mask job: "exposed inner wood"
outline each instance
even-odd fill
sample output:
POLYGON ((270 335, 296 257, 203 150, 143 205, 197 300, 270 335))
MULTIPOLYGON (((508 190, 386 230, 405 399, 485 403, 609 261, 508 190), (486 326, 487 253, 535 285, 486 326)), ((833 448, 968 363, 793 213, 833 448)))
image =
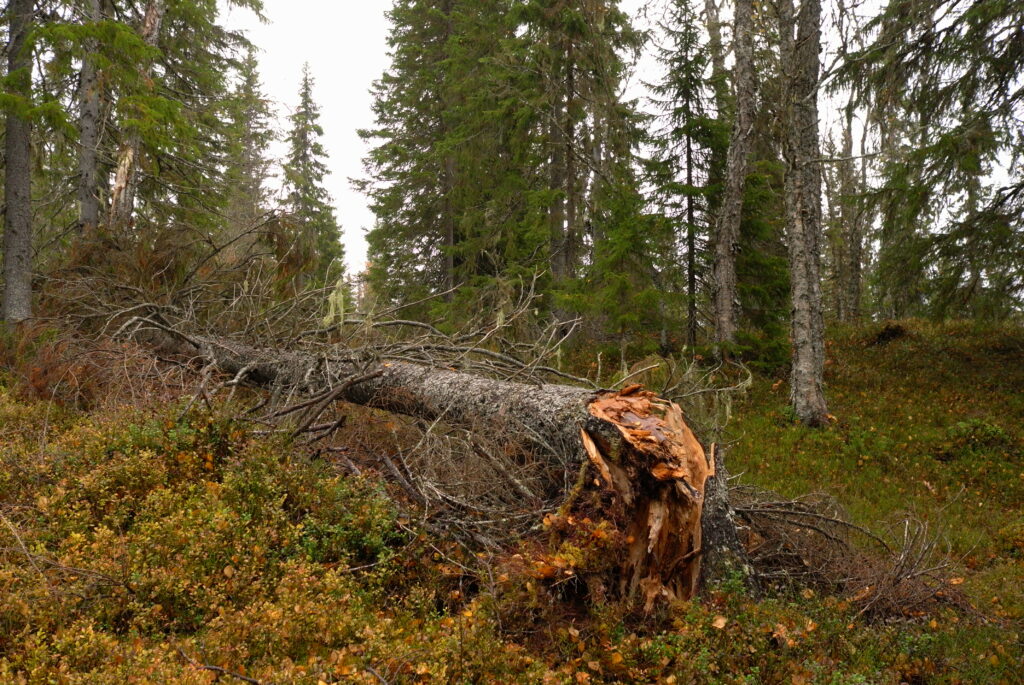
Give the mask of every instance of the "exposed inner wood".
POLYGON ((659 600, 672 601, 689 599, 696 594, 700 577, 701 545, 701 525, 705 484, 714 471, 699 442, 685 422, 679 405, 658 399, 655 394, 634 386, 617 393, 604 393, 588 405, 591 415, 615 427, 621 439, 614 444, 581 430, 582 442, 589 458, 599 473, 603 486, 612 490, 620 503, 627 544, 619 580, 619 595, 629 599, 642 599, 645 611, 649 612, 659 600))

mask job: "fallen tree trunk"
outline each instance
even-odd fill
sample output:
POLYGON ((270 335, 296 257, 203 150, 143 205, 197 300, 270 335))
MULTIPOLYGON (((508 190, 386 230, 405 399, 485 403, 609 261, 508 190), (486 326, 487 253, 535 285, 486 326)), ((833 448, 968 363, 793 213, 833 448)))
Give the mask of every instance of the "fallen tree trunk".
MULTIPOLYGON (((678 405, 660 399, 636 385, 618 391, 596 391, 568 385, 518 382, 399 361, 364 361, 299 352, 260 349, 223 339, 192 338, 177 334, 192 352, 238 381, 306 396, 299 421, 309 425, 331 402, 344 401, 492 434, 501 433, 516 437, 525 455, 556 475, 547 482, 559 484, 560 515, 566 519, 587 498, 587 513, 610 523, 614 533, 614 577, 599 580, 600 594, 642 604, 647 612, 660 602, 690 599, 698 591, 702 556, 721 542, 702 539, 702 526, 728 545, 735 546, 735 529, 722 535, 722 521, 704 522, 705 488, 716 469, 687 424, 678 405)), ((729 516, 728 499, 710 507, 719 519, 729 516)), ((715 490, 719 498, 727 497, 721 484, 715 490)))

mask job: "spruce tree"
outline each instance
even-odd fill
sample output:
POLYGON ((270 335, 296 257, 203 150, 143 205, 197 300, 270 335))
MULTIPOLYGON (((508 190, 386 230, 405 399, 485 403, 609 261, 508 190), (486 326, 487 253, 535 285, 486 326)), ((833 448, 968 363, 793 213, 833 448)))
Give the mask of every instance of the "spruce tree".
MULTIPOLYGON (((621 101, 620 91, 630 57, 641 47, 644 36, 635 30, 616 0, 572 4, 557 0, 526 0, 517 7, 524 37, 529 43, 526 68, 540 76, 536 97, 540 117, 538 123, 546 158, 548 192, 549 260, 555 288, 569 290, 586 259, 585 246, 599 244, 609 227, 602 225, 602 202, 613 188, 622 188, 623 171, 631 165, 637 140, 635 134, 635 104, 621 101)), ((556 305, 555 315, 565 315, 556 305)))
POLYGON ((367 177, 361 185, 369 195, 378 221, 368 237, 371 257, 370 284, 377 296, 389 301, 412 301, 437 293, 449 293, 440 310, 475 314, 482 300, 499 312, 515 302, 515 292, 538 271, 549 268, 553 278, 539 282, 557 316, 570 316, 579 278, 594 261, 596 245, 629 200, 616 192, 629 188, 637 136, 632 106, 620 101, 619 90, 626 66, 624 56, 641 40, 615 2, 572 4, 535 0, 397 0, 391 12, 391 67, 375 85, 377 124, 362 135, 376 144, 366 161, 367 177))
POLYGON ((269 147, 276 136, 271 126, 273 115, 269 101, 262 91, 255 50, 250 48, 239 65, 236 84, 225 104, 226 123, 225 179, 228 191, 225 213, 226 240, 238 240, 242 249, 256 239, 255 233, 270 209, 270 194, 266 186, 272 163, 268 155, 269 147))
POLYGON ((375 128, 359 132, 363 139, 375 144, 364 163, 366 176, 359 185, 368 196, 377 221, 367 237, 370 263, 368 282, 376 297, 387 302, 413 301, 451 288, 456 279, 454 245, 457 240, 452 192, 457 170, 453 164, 454 142, 447 140, 454 108, 448 107, 448 84, 455 79, 451 56, 454 10, 451 1, 397 0, 387 15, 392 25, 388 41, 391 66, 373 85, 375 128))
POLYGON ((327 155, 322 143, 323 130, 320 124, 320 110, 313 97, 314 80, 307 63, 303 69, 300 86, 298 106, 289 117, 290 128, 287 134, 288 152, 283 165, 285 204, 292 230, 278 237, 278 253, 290 277, 300 286, 326 287, 335 285, 344 274, 343 253, 340 231, 331 202, 331 198, 324 186, 324 180, 328 172, 325 160, 327 155))
POLYGON ((668 251, 676 263, 667 265, 665 284, 676 293, 685 292, 686 318, 686 345, 696 346, 700 324, 698 310, 701 283, 709 261, 707 252, 713 224, 713 203, 717 195, 717 170, 712 167, 722 157, 727 146, 728 130, 714 110, 714 85, 710 79, 712 67, 708 46, 703 43, 697 12, 691 0, 672 0, 660 28, 666 42, 658 48, 658 57, 665 71, 663 79, 652 87, 654 105, 660 110, 660 125, 650 140, 655 152, 648 166, 649 177, 658 211, 668 220, 675 238, 668 251))
POLYGON ((869 24, 867 46, 850 54, 842 76, 869 108, 881 154, 877 170, 882 180, 874 193, 881 216, 880 249, 875 281, 883 315, 983 316, 1001 318, 1020 308, 1024 273, 1020 256, 1024 238, 1024 177, 1017 162, 1024 151, 1019 125, 1024 112, 1024 91, 1018 86, 1024 63, 1019 27, 1024 24, 1024 8, 1021 3, 985 0, 961 3, 950 0, 890 0, 869 24))
POLYGON ((445 297, 423 306, 460 317, 478 314, 484 301, 491 312, 507 311, 517 301, 517 293, 546 262, 546 236, 542 231, 544 190, 541 186, 542 151, 536 136, 537 113, 531 89, 536 79, 523 68, 527 43, 515 34, 516 19, 509 11, 509 0, 467 1, 398 0, 391 9, 390 67, 374 85, 376 126, 360 134, 374 145, 365 162, 366 176, 359 185, 368 194, 378 222, 368 236, 370 260, 369 283, 377 298, 389 302, 408 302, 445 292, 445 297))

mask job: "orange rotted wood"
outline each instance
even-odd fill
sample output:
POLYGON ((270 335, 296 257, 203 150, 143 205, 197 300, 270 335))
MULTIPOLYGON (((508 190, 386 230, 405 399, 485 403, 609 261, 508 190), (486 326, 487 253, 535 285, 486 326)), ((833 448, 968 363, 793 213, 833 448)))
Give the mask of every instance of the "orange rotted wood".
POLYGON ((696 593, 700 572, 701 520, 705 482, 714 473, 700 444, 686 423, 678 405, 660 399, 638 386, 631 386, 617 393, 603 393, 588 405, 591 415, 614 426, 623 439, 613 455, 611 446, 582 430, 581 438, 589 459, 595 466, 605 486, 613 491, 623 505, 628 546, 620 579, 620 592, 626 597, 643 599, 645 610, 649 612, 660 598, 669 602, 689 599, 696 593))

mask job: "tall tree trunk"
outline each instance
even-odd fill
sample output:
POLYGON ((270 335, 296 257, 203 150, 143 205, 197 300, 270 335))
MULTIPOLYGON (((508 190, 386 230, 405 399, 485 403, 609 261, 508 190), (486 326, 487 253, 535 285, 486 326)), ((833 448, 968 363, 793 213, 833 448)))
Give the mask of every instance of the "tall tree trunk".
POLYGON ((719 210, 715 238, 714 284, 715 341, 721 343, 734 343, 737 329, 737 278, 735 260, 738 242, 745 184, 748 169, 754 113, 755 84, 753 69, 753 0, 737 0, 734 21, 734 50, 735 56, 734 79, 736 89, 734 126, 728 154, 724 196, 719 210))
POLYGON ((454 293, 450 291, 456 286, 456 261, 455 250, 457 241, 455 211, 451 196, 454 191, 455 165, 454 158, 450 154, 445 156, 441 182, 444 195, 442 202, 442 222, 444 233, 443 239, 444 251, 444 272, 443 283, 444 289, 449 292, 445 295, 446 301, 451 302, 454 298, 454 293))
POLYGON ((31 167, 31 124, 27 113, 31 97, 31 53, 26 42, 33 20, 34 0, 11 0, 9 6, 8 77, 12 92, 23 101, 16 107, 9 108, 6 120, 5 143, 5 217, 3 274, 5 286, 4 290, 2 318, 7 324, 18 323, 32 316, 31 288, 32 258, 31 167))
POLYGON ((696 234, 695 219, 695 208, 693 168, 693 140, 691 136, 686 136, 686 181, 688 188, 686 215, 687 275, 687 344, 691 349, 696 346, 698 326, 697 315, 696 234))
POLYGON ((721 32, 721 21, 719 7, 715 0, 704 0, 705 8, 705 24, 709 37, 708 49, 710 54, 712 70, 712 85, 715 96, 715 104, 718 112, 718 116, 723 118, 728 108, 728 88, 726 68, 725 50, 721 32))
MULTIPOLYGON (((142 140, 139 131, 134 128, 128 132, 120 150, 114 184, 111 193, 111 202, 108 223, 112 231, 123 231, 130 226, 140 177, 139 162, 142 140)), ((159 37, 160 26, 166 10, 166 0, 149 0, 144 17, 140 35, 146 46, 155 47, 159 37)), ((148 78, 152 72, 152 63, 143 66, 143 76, 148 78)))
POLYGON ((796 17, 792 0, 779 0, 781 53, 785 84, 785 155, 787 165, 785 183, 787 229, 791 275, 792 320, 791 329, 793 352, 791 375, 791 402, 797 417, 807 425, 818 426, 827 422, 827 410, 823 389, 824 349, 824 325, 822 317, 819 246, 821 231, 821 184, 817 100, 821 38, 821 0, 804 0, 796 17))
MULTIPOLYGON (((851 189, 856 189, 856 198, 851 196, 849 204, 852 213, 846 238, 848 263, 847 268, 848 280, 846 298, 848 319, 854 323, 862 318, 862 305, 864 242, 865 231, 870 221, 871 210, 863 195, 867 190, 867 133, 866 126, 861 135, 859 169, 857 164, 851 160, 851 189)), ((852 118, 853 110, 852 106, 848 108, 847 129, 852 130, 853 122, 852 118)), ((852 157, 852 134, 850 148, 852 157)))
MULTIPOLYGON (((828 278, 833 282, 828 294, 831 298, 833 310, 837 319, 841 321, 846 321, 846 305, 845 298, 847 278, 845 272, 848 261, 845 242, 846 234, 843 222, 842 162, 837 162, 835 168, 822 167, 822 177, 824 193, 828 200, 828 211, 824 219, 824 229, 825 251, 829 258, 830 274, 828 278)), ((828 152, 835 152, 834 147, 830 146, 828 152)))
POLYGON ((565 157, 566 144, 564 132, 562 128, 562 96, 559 92, 555 98, 548 125, 550 150, 549 165, 549 187, 554 195, 549 209, 550 263, 553 278, 558 285, 568 276, 565 269, 566 232, 565 211, 566 202, 565 189, 566 180, 565 157))
MULTIPOLYGON (((441 182, 442 186, 442 215, 444 255, 444 269, 443 286, 446 291, 445 300, 451 302, 455 298, 452 290, 456 284, 456 265, 455 248, 457 243, 455 210, 453 200, 456 172, 454 154, 448 151, 444 156, 441 182)), ((441 138, 446 140, 450 134, 448 120, 450 103, 446 102, 448 94, 443 86, 439 87, 438 104, 441 110, 440 118, 441 138)), ((452 5, 451 0, 446 0, 440 4, 440 11, 445 17, 445 27, 441 37, 441 42, 446 50, 453 34, 452 5)))
POLYGON ((857 163, 853 158, 853 136, 854 104, 851 97, 845 108, 841 158, 837 168, 838 189, 840 241, 842 245, 841 262, 836 265, 836 270, 839 276, 837 287, 841 308, 838 313, 840 321, 849 322, 856 321, 859 317, 861 241, 860 224, 863 204, 858 197, 860 193, 857 163))
MULTIPOLYGON (((78 197, 79 207, 79 219, 78 230, 80 235, 90 235, 98 226, 100 215, 99 176, 99 151, 102 98, 98 71, 94 54, 97 48, 97 40, 89 40, 86 45, 86 54, 83 60, 80 76, 79 97, 80 112, 79 123, 78 197)), ((87 0, 87 20, 94 24, 102 20, 101 0, 87 0)))
POLYGON ((578 175, 577 162, 575 109, 577 105, 576 98, 576 71, 574 49, 571 41, 567 41, 566 56, 566 101, 564 125, 565 137, 565 149, 564 153, 565 167, 566 218, 565 241, 563 256, 565 264, 563 268, 566 276, 571 279, 575 276, 577 261, 577 250, 579 239, 578 215, 581 204, 580 196, 582 188, 578 175))
MULTIPOLYGON (((610 132, 610 126, 601 110, 596 109, 592 114, 592 124, 589 132, 588 141, 589 148, 585 152, 585 158, 590 158, 590 169, 583 176, 583 187, 580 195, 586 199, 585 218, 583 222, 584 235, 589 239, 591 248, 590 253, 592 262, 595 258, 595 248, 605 237, 603 228, 596 219, 598 211, 598 186, 601 174, 605 170, 606 155, 605 151, 610 132)), ((615 153, 609 149, 606 157, 613 159, 615 153)))

